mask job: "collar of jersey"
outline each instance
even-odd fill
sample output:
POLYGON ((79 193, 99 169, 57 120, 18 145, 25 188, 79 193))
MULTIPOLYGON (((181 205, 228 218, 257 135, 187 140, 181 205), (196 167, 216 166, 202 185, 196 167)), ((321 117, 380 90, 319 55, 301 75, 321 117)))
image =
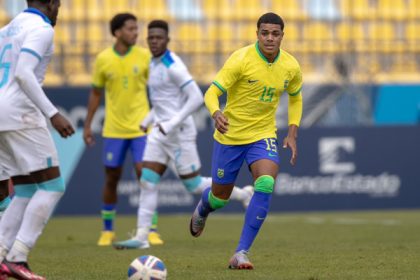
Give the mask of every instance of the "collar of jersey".
POLYGON ((268 61, 266 57, 262 54, 259 48, 259 42, 257 41, 255 45, 256 50, 260 57, 266 62, 270 64, 275 63, 280 57, 281 51, 279 48, 279 52, 272 63, 268 61))
POLYGON ((161 56, 157 57, 153 57, 153 59, 155 59, 161 61, 170 51, 168 48, 161 56))
POLYGON ((29 8, 28 8, 23 11, 23 12, 35 14, 41 16, 45 22, 50 23, 48 24, 52 25, 50 19, 44 14, 39 10, 35 8, 31 8, 33 7, 29 8))
POLYGON ((115 54, 119 57, 123 58, 124 57, 125 57, 130 54, 132 50, 132 46, 129 47, 127 52, 123 55, 122 55, 115 50, 115 44, 112 48, 112 49, 114 53, 115 54))

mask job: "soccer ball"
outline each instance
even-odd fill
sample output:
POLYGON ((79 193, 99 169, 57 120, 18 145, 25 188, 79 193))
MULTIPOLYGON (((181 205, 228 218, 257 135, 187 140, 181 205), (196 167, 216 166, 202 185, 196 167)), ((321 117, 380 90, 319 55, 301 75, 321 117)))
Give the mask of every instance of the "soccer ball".
POLYGON ((165 280, 167 275, 167 270, 163 262, 158 258, 154 256, 150 255, 145 255, 137 258, 132 261, 128 270, 128 280, 165 280))

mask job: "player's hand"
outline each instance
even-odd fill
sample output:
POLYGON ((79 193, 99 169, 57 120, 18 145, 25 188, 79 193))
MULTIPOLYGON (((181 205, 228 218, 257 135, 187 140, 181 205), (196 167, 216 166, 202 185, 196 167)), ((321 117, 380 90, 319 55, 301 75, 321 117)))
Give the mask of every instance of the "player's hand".
POLYGON ((61 136, 61 137, 66 138, 72 135, 75 131, 73 127, 69 121, 59 113, 58 113, 53 116, 50 119, 52 125, 57 131, 61 136))
POLYGON ((291 165, 295 165, 297 158, 297 149, 296 138, 288 135, 288 136, 284 138, 283 143, 283 148, 290 148, 292 152, 292 157, 291 155, 290 163, 291 165))
POLYGON ((167 133, 164 129, 160 123, 159 123, 156 125, 161 133, 166 136, 167 134, 167 133))
POLYGON ((95 143, 95 139, 91 130, 90 126, 88 127, 84 127, 83 136, 84 141, 86 145, 91 146, 93 146, 95 143))
POLYGON ((140 125, 140 130, 144 132, 145 133, 147 133, 148 128, 146 126, 140 125))
POLYGON ((220 133, 224 134, 228 131, 228 127, 229 125, 227 117, 219 110, 217 110, 212 116, 215 122, 215 127, 220 133))

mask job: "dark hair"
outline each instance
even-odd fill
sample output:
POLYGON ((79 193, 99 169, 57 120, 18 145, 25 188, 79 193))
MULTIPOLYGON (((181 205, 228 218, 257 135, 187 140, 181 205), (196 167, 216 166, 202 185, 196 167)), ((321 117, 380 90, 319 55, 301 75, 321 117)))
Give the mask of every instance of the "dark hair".
POLYGON ((164 29, 168 34, 169 32, 169 27, 167 22, 163 20, 152 20, 148 25, 148 29, 155 28, 159 28, 164 29))
POLYGON ((137 21, 137 17, 132 14, 128 13, 121 13, 116 15, 115 15, 110 22, 110 30, 112 35, 115 36, 115 31, 121 28, 122 28, 127 20, 132 20, 137 21))
MULTIPOLYGON (((38 2, 44 4, 48 4, 52 1, 50 0, 27 0, 28 5, 29 4, 31 3, 38 2)), ((58 0, 54 0, 54 2, 58 2, 58 0)))
POLYGON ((282 32, 284 29, 284 22, 282 18, 278 15, 274 13, 270 12, 265 14, 260 17, 257 23, 257 28, 259 29, 261 24, 276 24, 280 25, 282 32))

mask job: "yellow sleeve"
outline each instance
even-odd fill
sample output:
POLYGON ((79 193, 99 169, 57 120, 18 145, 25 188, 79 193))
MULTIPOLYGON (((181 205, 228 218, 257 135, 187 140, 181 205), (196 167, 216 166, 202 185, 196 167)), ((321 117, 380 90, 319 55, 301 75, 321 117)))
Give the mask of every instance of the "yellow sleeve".
POLYGON ((289 96, 288 109, 288 120, 289 126, 293 124, 299 126, 301 119, 303 107, 302 92, 301 93, 302 87, 302 75, 299 65, 293 78, 290 82, 288 88, 287 86, 287 91, 289 96))
POLYGON ((218 97, 224 93, 219 89, 217 85, 213 84, 212 84, 206 92, 204 97, 204 101, 206 106, 209 111, 211 116, 218 110, 220 110, 218 97))
POLYGON ((231 55, 222 68, 218 73, 213 83, 215 85, 223 92, 221 93, 226 93, 229 88, 230 88, 241 78, 243 54, 237 51, 231 55))
POLYGON ((102 68, 103 63, 103 59, 101 59, 101 56, 97 56, 96 60, 94 65, 93 76, 92 86, 96 88, 104 88, 105 86, 105 76, 103 72, 103 66, 102 68))
POLYGON ((288 122, 289 126, 295 124, 293 125, 299 126, 300 124, 302 113, 303 104, 301 91, 298 95, 292 96, 289 95, 288 110, 288 122))

